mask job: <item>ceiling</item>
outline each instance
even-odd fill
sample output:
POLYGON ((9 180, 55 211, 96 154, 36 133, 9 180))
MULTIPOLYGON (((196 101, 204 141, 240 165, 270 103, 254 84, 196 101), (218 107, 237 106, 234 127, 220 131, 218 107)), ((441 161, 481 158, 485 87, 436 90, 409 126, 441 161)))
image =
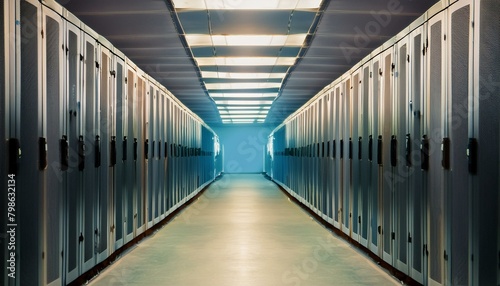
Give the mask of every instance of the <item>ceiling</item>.
POLYGON ((252 109, 251 113, 259 117, 254 121, 278 125, 290 114, 373 50, 400 31, 434 4, 438 0, 311 0, 318 3, 313 7, 299 7, 310 0, 212 0, 56 0, 89 26, 105 37, 141 68, 161 83, 209 125, 214 126, 233 122, 227 117, 234 112, 224 107, 236 100, 245 109, 252 109), (259 39, 247 38, 240 42, 225 36, 245 36, 268 35, 278 36, 267 42, 259 43, 259 39), (265 4, 275 2, 281 5, 280 9, 244 8, 254 2, 265 4), (240 102, 249 92, 253 97, 259 96, 268 102, 240 102), (239 57, 250 57, 250 62, 236 63, 232 62, 239 57), (258 57, 273 60, 260 64, 258 57))

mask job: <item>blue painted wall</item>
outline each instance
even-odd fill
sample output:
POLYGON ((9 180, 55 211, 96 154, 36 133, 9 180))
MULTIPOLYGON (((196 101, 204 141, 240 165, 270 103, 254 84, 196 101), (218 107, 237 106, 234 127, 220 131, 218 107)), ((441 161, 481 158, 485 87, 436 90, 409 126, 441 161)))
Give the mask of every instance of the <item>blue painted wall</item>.
POLYGON ((264 148, 267 143, 267 138, 274 128, 273 126, 258 124, 260 125, 240 125, 213 127, 213 130, 218 134, 221 144, 224 145, 224 173, 258 173, 263 172, 263 156, 264 148))

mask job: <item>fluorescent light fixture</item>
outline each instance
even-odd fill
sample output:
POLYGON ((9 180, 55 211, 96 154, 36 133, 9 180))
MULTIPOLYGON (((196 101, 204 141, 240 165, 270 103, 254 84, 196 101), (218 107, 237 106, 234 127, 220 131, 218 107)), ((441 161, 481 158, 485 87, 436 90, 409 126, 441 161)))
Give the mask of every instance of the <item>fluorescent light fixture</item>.
POLYGON ((294 65, 297 57, 194 57, 199 66, 276 66, 274 65, 290 66, 294 65))
POLYGON ((286 75, 286 73, 236 73, 218 72, 214 72, 202 71, 201 74, 203 78, 209 78, 232 79, 267 79, 284 78, 286 75))
POLYGON ((279 93, 221 93, 211 92, 210 95, 213 98, 241 98, 256 99, 264 97, 277 97, 279 93))
POLYGON ((222 100, 220 101, 214 101, 219 105, 270 105, 274 102, 273 101, 269 100, 268 101, 250 100, 222 100))
POLYGON ((188 45, 192 47, 203 46, 298 46, 298 47, 302 46, 308 34, 275 35, 219 35, 197 34, 186 34, 185 37, 188 45))
POLYGON ((218 111, 226 110, 230 111, 231 110, 269 110, 271 106, 232 106, 218 106, 216 107, 220 110, 218 111))
POLYGON ((267 115, 246 115, 242 114, 244 115, 221 115, 221 118, 226 119, 247 119, 256 118, 254 119, 261 118, 266 118, 267 115))
POLYGON ((225 111, 221 110, 218 112, 222 115, 226 115, 245 114, 250 115, 254 114, 265 115, 268 113, 268 110, 239 110, 225 111))
POLYGON ((237 10, 253 10, 257 9, 264 10, 274 9, 289 10, 304 10, 319 9, 322 0, 261 0, 245 1, 223 0, 212 0, 208 1, 204 0, 173 0, 175 9, 200 9, 237 10))
POLYGON ((281 86, 281 82, 277 83, 271 82, 264 82, 258 83, 259 82, 255 83, 205 83, 205 87, 209 90, 226 89, 253 89, 272 88, 278 88, 281 86))

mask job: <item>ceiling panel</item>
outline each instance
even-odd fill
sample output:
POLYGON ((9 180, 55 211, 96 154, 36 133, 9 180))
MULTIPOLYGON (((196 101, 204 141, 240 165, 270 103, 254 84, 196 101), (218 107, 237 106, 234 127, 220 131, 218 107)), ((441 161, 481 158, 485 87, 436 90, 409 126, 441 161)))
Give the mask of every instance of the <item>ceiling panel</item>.
MULTIPOLYGON (((222 123, 219 113, 214 102, 209 96, 200 77, 202 71, 257 73, 289 73, 280 92, 266 119, 268 123, 278 124, 318 92, 381 44, 405 27, 438 0, 355 0, 326 0, 317 29, 307 49, 300 50, 297 46, 281 48, 273 47, 230 48, 217 46, 214 53, 218 56, 246 56, 250 55, 281 56, 291 57, 300 53, 302 57, 297 66, 289 70, 289 66, 261 66, 257 67, 231 66, 203 66, 198 68, 191 57, 191 53, 185 46, 175 24, 179 19, 185 32, 223 35, 307 33, 310 24, 316 13, 285 10, 276 11, 262 10, 208 10, 184 11, 172 15, 172 0, 97 0, 75 1, 60 0, 65 7, 100 34, 107 38, 141 68, 154 77, 167 88, 188 107, 209 124, 214 125, 222 123)), ((193 55, 197 57, 210 57, 214 55, 212 47, 193 48, 193 55)), ((220 82, 209 78, 207 82, 220 82)))

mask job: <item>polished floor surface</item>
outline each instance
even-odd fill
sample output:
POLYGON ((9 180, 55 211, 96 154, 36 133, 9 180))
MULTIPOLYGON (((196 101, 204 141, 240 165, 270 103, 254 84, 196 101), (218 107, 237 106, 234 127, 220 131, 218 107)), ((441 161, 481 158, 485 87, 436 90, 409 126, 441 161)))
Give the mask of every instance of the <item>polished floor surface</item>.
POLYGON ((377 265, 320 225, 284 195, 275 184, 260 175, 226 175, 211 185, 200 198, 181 213, 172 221, 152 236, 139 244, 93 280, 89 285, 209 285, 226 286, 249 285, 253 286, 306 285, 401 285, 377 265))

